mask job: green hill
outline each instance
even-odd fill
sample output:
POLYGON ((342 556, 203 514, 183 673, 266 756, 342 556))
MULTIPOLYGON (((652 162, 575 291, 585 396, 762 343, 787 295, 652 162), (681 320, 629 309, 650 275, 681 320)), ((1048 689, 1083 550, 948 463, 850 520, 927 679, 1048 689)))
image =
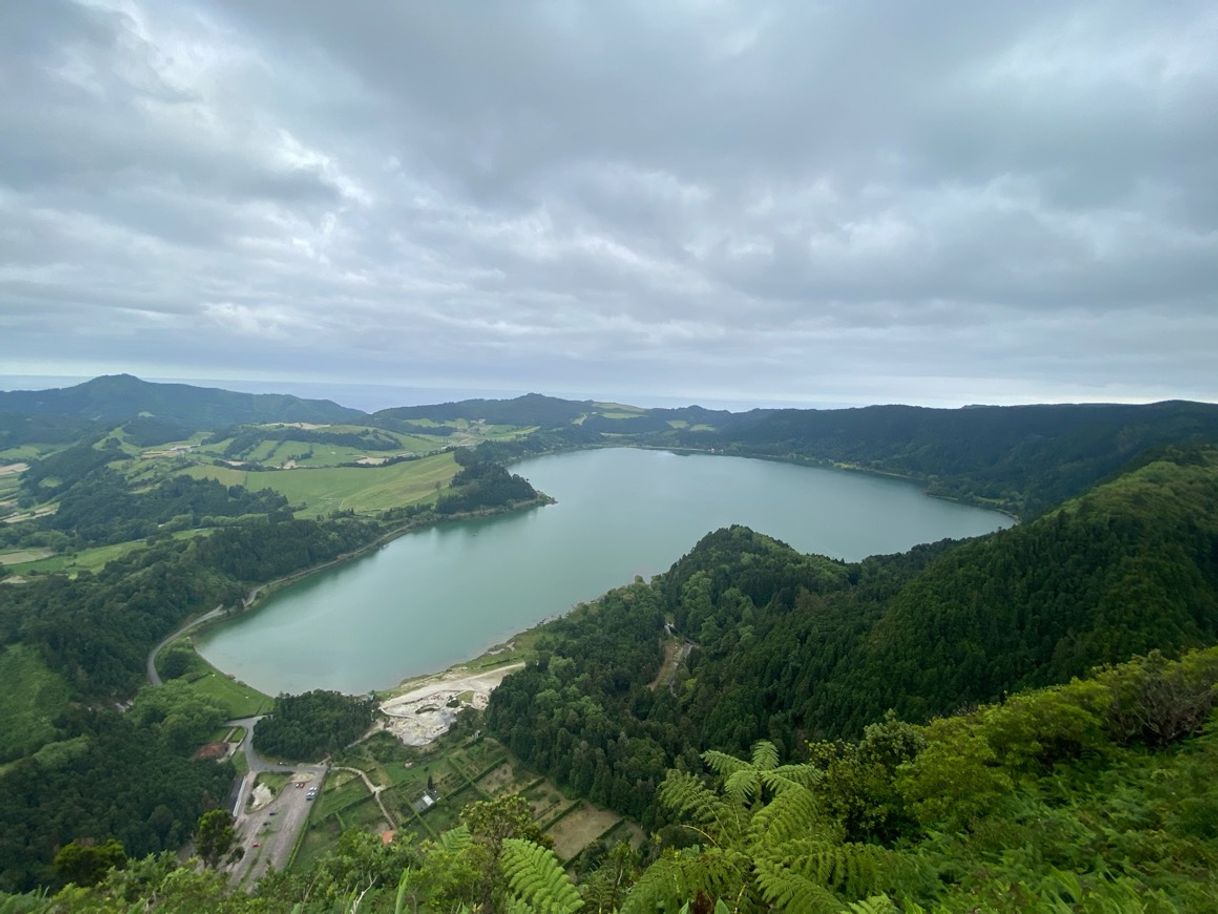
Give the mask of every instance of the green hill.
POLYGON ((543 659, 505 682, 493 695, 487 717, 491 729, 527 761, 594 799, 648 820, 655 808, 644 799, 667 765, 705 747, 740 751, 764 737, 793 752, 803 737, 854 736, 889 708, 914 721, 1000 697, 1012 690, 1067 680, 1098 664, 1120 661, 1154 648, 1175 652, 1212 643, 1218 634, 1218 452, 1208 450, 1152 463, 1105 485, 1033 522, 962 544, 944 543, 850 565, 800 553, 741 526, 712 533, 657 581, 613 591, 594 604, 548 626, 543 659), (689 639, 688 657, 661 686, 665 619, 680 633, 668 647, 689 639))
POLYGON ((714 431, 683 431, 675 435, 681 443, 758 455, 799 456, 908 476, 926 482, 934 493, 996 503, 1024 516, 1035 514, 1121 470, 1141 456, 1169 444, 1218 442, 1218 404, 1171 401, 1145 405, 1074 404, 940 409, 896 405, 834 410, 760 410, 733 416, 714 431))
POLYGON ((340 406, 328 400, 312 400, 277 394, 250 394, 182 384, 152 383, 125 374, 100 377, 72 387, 37 391, 0 391, 0 413, 61 417, 98 422, 112 426, 145 414, 192 428, 217 428, 247 423, 280 422, 339 423, 359 420, 367 415, 360 411, 340 406))

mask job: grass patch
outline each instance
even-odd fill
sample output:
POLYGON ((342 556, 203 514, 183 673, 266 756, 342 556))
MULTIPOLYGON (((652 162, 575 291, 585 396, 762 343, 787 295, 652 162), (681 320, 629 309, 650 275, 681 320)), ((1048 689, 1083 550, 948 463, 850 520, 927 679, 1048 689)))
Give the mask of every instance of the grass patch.
POLYGON ((512 637, 509 641, 493 646, 478 657, 458 665, 473 672, 479 672, 535 658, 537 641, 542 637, 544 623, 512 637))
POLYGON ((306 826, 289 871, 308 872, 314 865, 333 845, 341 835, 341 828, 337 820, 333 818, 322 821, 315 816, 306 826))
POLYGON ((340 510, 353 510, 359 513, 372 513, 391 508, 432 501, 451 480, 458 468, 450 452, 383 467, 357 468, 348 467, 308 468, 251 472, 233 468, 210 466, 193 466, 187 473, 196 478, 213 478, 225 485, 242 485, 253 491, 269 488, 285 496, 302 516, 317 516, 340 510))
POLYGON ((54 555, 53 550, 43 549, 26 549, 12 552, 0 553, 0 565, 7 565, 30 564, 54 555))
POLYGON ((386 820, 374 798, 365 793, 365 800, 342 810, 342 819, 347 828, 357 828, 378 832, 392 826, 386 820))
POLYGON ((281 791, 292 780, 293 776, 291 773, 272 772, 260 772, 256 777, 256 783, 266 785, 276 797, 281 791))
POLYGON ((158 657, 158 661, 169 651, 190 651, 185 673, 177 678, 187 683, 191 690, 221 706, 229 719, 250 717, 271 711, 273 704, 272 698, 246 684, 233 679, 212 666, 193 649, 191 639, 187 636, 166 647, 158 657))
POLYGON ((10 760, 27 755, 53 739, 57 733, 52 721, 68 705, 69 693, 66 682, 46 665, 36 650, 26 645, 10 645, 0 653, 0 681, 3 685, 0 695, 0 760, 10 760))
MULTIPOLYGON (((146 539, 139 539, 85 549, 74 553, 50 554, 20 563, 0 555, 0 563, 10 565, 10 570, 17 573, 67 574, 74 577, 81 569, 95 573, 111 561, 148 545, 146 539)), ((178 531, 173 534, 173 538, 182 539, 208 534, 213 531, 209 528, 178 531)))
POLYGON ((346 819, 345 809, 363 801, 372 799, 362 780, 356 775, 342 771, 336 772, 328 779, 325 787, 316 801, 317 807, 314 812, 315 818, 323 820, 343 811, 346 819))

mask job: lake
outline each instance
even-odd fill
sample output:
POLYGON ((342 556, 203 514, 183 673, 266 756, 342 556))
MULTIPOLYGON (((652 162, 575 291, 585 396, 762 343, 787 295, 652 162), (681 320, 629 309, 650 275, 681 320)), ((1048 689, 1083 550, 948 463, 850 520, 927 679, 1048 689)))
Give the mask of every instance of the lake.
POLYGON ((918 543, 985 534, 1013 523, 1003 514, 929 497, 914 484, 894 479, 752 459, 624 448, 572 452, 531 459, 512 467, 558 503, 510 515, 449 523, 400 537, 367 555, 302 580, 274 594, 257 610, 199 636, 199 652, 217 667, 270 694, 323 688, 355 693, 392 687, 404 678, 443 669, 617 585, 664 571, 708 532, 738 522, 784 541, 797 549, 850 560, 905 550, 918 543))

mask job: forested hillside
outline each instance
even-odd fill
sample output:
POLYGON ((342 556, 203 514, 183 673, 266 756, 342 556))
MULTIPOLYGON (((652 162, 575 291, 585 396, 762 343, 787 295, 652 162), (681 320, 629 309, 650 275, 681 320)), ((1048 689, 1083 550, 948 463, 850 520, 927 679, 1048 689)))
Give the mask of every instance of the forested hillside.
POLYGON ((1067 685, 1016 695, 1004 703, 915 726, 890 717, 867 726, 857 741, 806 743, 792 759, 762 740, 741 756, 711 751, 668 773, 649 798, 672 823, 636 849, 627 843, 591 849, 565 870, 543 843, 518 794, 472 804, 457 827, 419 843, 349 830, 334 849, 303 870, 265 877, 251 895, 231 890, 223 873, 182 864, 170 855, 72 868, 79 881, 49 898, 26 896, 11 900, 12 909, 37 914, 83 910, 106 914, 152 909, 183 914, 293 912, 491 911, 518 914, 676 914, 684 912, 823 914, 1206 914, 1214 910, 1213 874, 1218 868, 1218 720, 1218 649, 1210 648, 1171 663, 1156 653, 1067 685))
POLYGON ((805 738, 853 736, 891 707, 906 719, 921 720, 1022 688, 1052 683, 1157 647, 1170 652, 1211 643, 1218 635, 1218 455, 1213 450, 1177 455, 1134 471, 1033 522, 974 541, 916 548, 909 553, 846 564, 803 555, 746 528, 724 529, 707 537, 664 576, 617 591, 548 627, 542 658, 492 694, 488 726, 527 761, 600 802, 652 822, 657 810, 645 798, 667 766, 704 748, 744 751, 755 739, 768 738, 791 754, 805 738), (667 650, 688 651, 687 661, 658 681, 665 620, 676 628, 667 650))
POLYGON ((1218 442, 1218 405, 1174 401, 1145 405, 1046 405, 936 409, 907 406, 875 406, 857 409, 756 411, 732 416, 713 431, 679 431, 677 439, 692 446, 721 448, 733 452, 812 458, 911 477, 926 482, 933 493, 994 503, 1023 516, 1034 515, 1126 467, 1132 460, 1168 444, 1218 442))

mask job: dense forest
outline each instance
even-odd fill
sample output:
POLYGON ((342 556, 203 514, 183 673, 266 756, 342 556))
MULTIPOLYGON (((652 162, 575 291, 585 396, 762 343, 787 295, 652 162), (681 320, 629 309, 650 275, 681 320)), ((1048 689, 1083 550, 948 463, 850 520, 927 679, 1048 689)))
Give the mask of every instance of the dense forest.
POLYGON ((254 744, 259 751, 279 758, 298 759, 319 759, 352 743, 365 733, 372 724, 377 702, 373 699, 344 695, 333 691, 316 690, 297 695, 282 695, 277 698, 272 713, 258 722, 254 730, 254 744))
POLYGON ((809 458, 906 476, 925 482, 932 493, 996 504, 1022 516, 1033 516, 1130 465, 1133 461, 1169 444, 1218 442, 1218 405, 1184 402, 1166 402, 1139 406, 1094 404, 938 409, 904 406, 875 406, 857 409, 756 411, 735 415, 713 431, 681 430, 674 435, 683 444, 751 455, 809 458))
POLYGON ((438 499, 435 509, 439 515, 449 515, 505 506, 537 499, 539 494, 528 481, 518 475, 510 473, 501 465, 490 460, 482 459, 480 453, 463 450, 455 452, 454 457, 462 468, 452 480, 450 491, 438 499))

